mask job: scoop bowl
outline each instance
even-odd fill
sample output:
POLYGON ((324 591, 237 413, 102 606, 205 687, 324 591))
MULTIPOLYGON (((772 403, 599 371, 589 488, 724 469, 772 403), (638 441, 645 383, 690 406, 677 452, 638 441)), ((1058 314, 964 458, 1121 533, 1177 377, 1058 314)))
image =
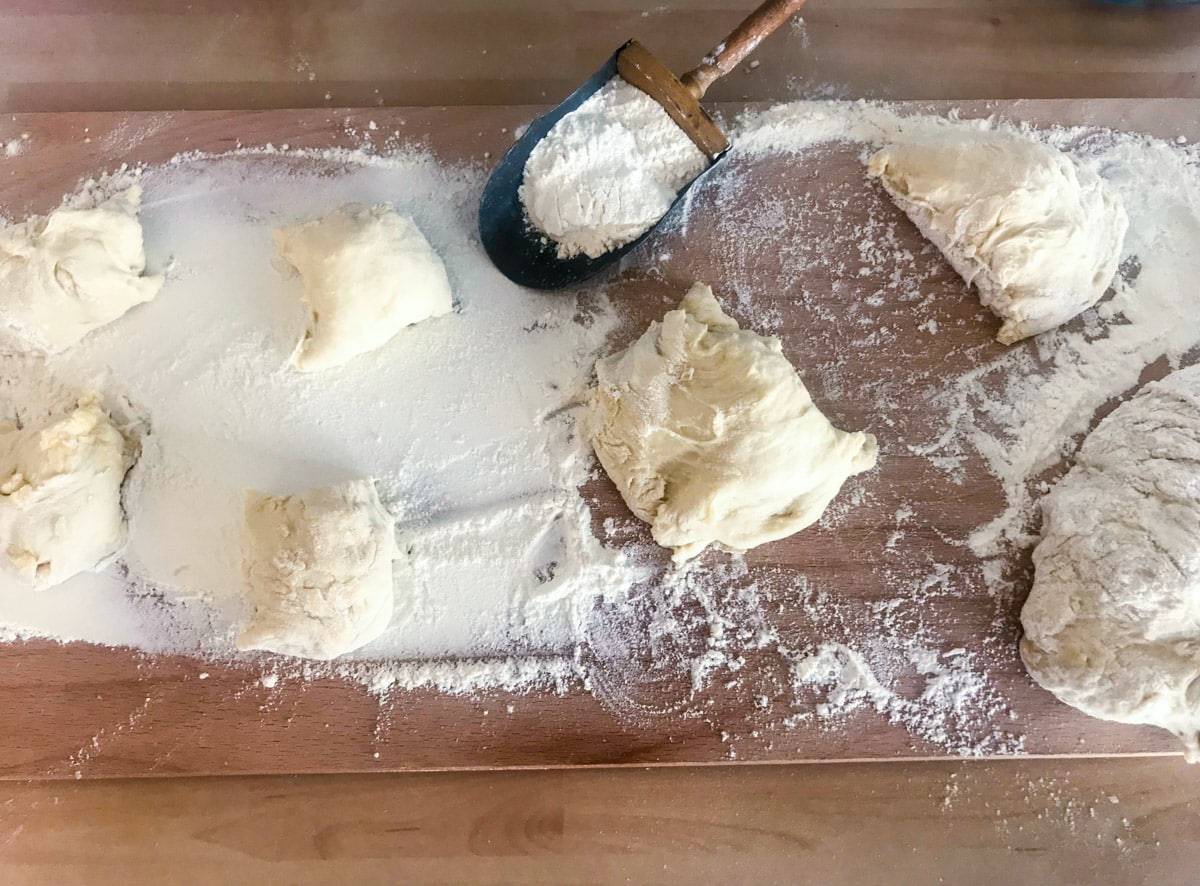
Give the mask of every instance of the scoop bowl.
POLYGON ((479 232, 484 249, 495 266, 509 279, 519 285, 542 290, 562 289, 591 278, 632 251, 673 213, 686 194, 724 155, 709 156, 709 165, 679 192, 667 213, 653 226, 634 240, 595 258, 582 255, 560 259, 554 241, 532 226, 519 195, 527 160, 534 148, 559 120, 579 107, 614 77, 620 76, 618 66, 622 52, 637 43, 630 41, 617 50, 594 74, 557 106, 531 123, 495 167, 484 188, 479 209, 479 232))

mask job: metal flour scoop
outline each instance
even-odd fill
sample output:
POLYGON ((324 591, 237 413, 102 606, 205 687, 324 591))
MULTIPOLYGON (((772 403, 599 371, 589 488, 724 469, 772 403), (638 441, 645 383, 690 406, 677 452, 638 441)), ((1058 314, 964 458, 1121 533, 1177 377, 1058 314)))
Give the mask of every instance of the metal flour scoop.
POLYGON ((521 285, 539 289, 557 289, 577 283, 593 275, 631 251, 653 230, 654 226, 634 240, 594 259, 582 254, 565 260, 558 257, 555 243, 530 225, 518 193, 527 161, 536 144, 565 116, 575 110, 615 76, 619 76, 657 101, 709 160, 705 170, 677 193, 673 209, 691 186, 727 152, 729 140, 698 102, 713 82, 734 70, 764 39, 797 12, 806 0, 766 0, 705 57, 698 67, 678 78, 644 46, 632 40, 622 46, 596 73, 551 111, 533 122, 500 161, 483 189, 478 226, 484 248, 497 268, 509 279, 521 285))

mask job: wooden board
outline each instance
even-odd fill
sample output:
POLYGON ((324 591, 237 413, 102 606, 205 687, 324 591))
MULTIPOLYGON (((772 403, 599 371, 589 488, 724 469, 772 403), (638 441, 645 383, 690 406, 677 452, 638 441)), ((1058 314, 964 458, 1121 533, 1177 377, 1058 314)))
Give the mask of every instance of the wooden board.
MULTIPOLYGON (((0 6, 0 107, 7 111, 134 110, 548 103, 567 93, 624 41, 635 36, 676 70, 687 70, 744 16, 751 4, 741 0, 569 0, 451 0, 432 4, 426 0, 276 0, 212 0, 188 4, 162 0, 10 0, 0 6)), ((1196 59, 1200 56, 1200 9, 1141 9, 1100 2, 1027 0, 839 0, 805 5, 801 24, 780 30, 754 53, 759 67, 740 71, 714 85, 708 100, 784 100, 797 97, 915 99, 1200 96, 1196 59)))
MULTIPOLYGON (((942 756, 945 752, 870 713, 857 714, 846 729, 785 728, 777 722, 757 724, 749 700, 715 692, 672 715, 631 720, 589 694, 455 697, 420 691, 401 695, 385 708, 358 686, 330 679, 275 693, 253 683, 259 672, 176 657, 153 658, 82 644, 31 642, 0 648, 0 775, 12 778, 700 763, 738 760, 764 762, 942 756)), ((805 231, 819 230, 823 202, 862 188, 856 148, 806 155, 804 163, 773 158, 745 171, 751 196, 717 207, 718 188, 706 188, 695 200, 686 238, 662 237, 645 245, 640 260, 609 280, 611 297, 629 314, 631 332, 662 313, 694 278, 708 280, 722 295, 753 286, 756 311, 773 307, 788 357, 804 368, 813 394, 839 426, 875 428, 883 439, 928 435, 940 419, 919 395, 900 399, 881 428, 873 398, 862 394, 889 365, 954 371, 1001 352, 989 339, 995 324, 938 258, 929 256, 925 289, 937 296, 920 317, 909 304, 884 304, 870 320, 898 332, 869 365, 848 348, 858 333, 847 308, 878 288, 879 280, 857 274, 850 255, 817 262, 798 278, 780 261, 780 249, 793 246, 784 227, 776 243, 729 240, 721 213, 757 213, 765 195, 776 206, 806 207, 805 231), (931 315, 945 332, 921 337, 917 327, 931 315), (825 382, 836 376, 840 391, 825 391, 825 382)), ((239 142, 322 147, 351 143, 346 129, 365 130, 369 121, 427 143, 445 160, 482 162, 511 144, 511 130, 537 112, 529 107, 347 111, 187 112, 168 114, 27 114, 0 120, 0 142, 27 134, 29 149, 0 163, 0 208, 8 216, 47 210, 80 178, 127 161, 157 162, 185 150, 223 151, 239 142)), ((864 503, 846 513, 835 528, 817 528, 754 552, 748 559, 754 569, 802 572, 815 584, 854 604, 892 597, 886 543, 897 507, 914 504, 920 520, 904 541, 965 576, 978 566, 967 550, 944 541, 994 516, 1001 502, 998 485, 975 464, 959 485, 899 448, 863 484, 864 503)), ((1004 604, 1002 636, 993 633, 996 602, 977 584, 931 608, 948 645, 975 646, 986 640, 1001 651, 990 677, 1012 706, 1031 755, 1175 753, 1175 740, 1156 730, 1101 723, 1074 712, 1031 684, 1014 654, 1016 614, 1023 591, 1004 604)), ((1028 102, 962 106, 965 115, 998 111, 1031 122, 1095 123, 1200 139, 1200 101, 1028 102)), ((670 706, 678 689, 645 684, 617 687, 657 706, 670 706)), ((626 514, 606 480, 588 491, 598 500, 597 519, 626 514)), ((802 641, 807 627, 794 611, 781 607, 779 630, 802 641)), ((916 233, 901 223, 895 229, 921 251, 916 233)))
POLYGON ((321 884, 470 883, 474 884, 651 883, 697 882, 861 886, 948 883, 1135 886, 1192 883, 1200 840, 1200 805, 1193 771, 1177 759, 1109 759, 796 766, 577 770, 288 777, 284 776, 0 783, 0 880, 7 884, 252 883, 321 884))

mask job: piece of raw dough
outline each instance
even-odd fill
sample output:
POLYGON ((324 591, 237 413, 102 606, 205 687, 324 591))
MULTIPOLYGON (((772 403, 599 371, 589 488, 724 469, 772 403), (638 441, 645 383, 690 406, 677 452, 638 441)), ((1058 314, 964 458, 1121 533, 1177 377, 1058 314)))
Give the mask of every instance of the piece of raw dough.
POLYGON ((134 306, 152 300, 162 287, 162 276, 144 275, 146 264, 140 219, 141 186, 134 184, 89 208, 58 208, 45 217, 33 217, 21 223, 0 227, 0 337, 17 349, 56 353, 71 347, 93 331, 117 319, 134 306))
POLYGON ((273 236, 280 255, 299 272, 308 313, 307 327, 292 356, 293 366, 304 371, 316 371, 336 366, 388 343, 402 328, 452 311, 452 294, 445 267, 413 220, 382 204, 370 206, 349 204, 321 218, 277 230, 273 236))
POLYGON ((130 446, 95 400, 85 399, 70 413, 38 427, 19 429, 10 424, 0 426, 0 563, 29 587, 40 590, 63 582, 81 572, 92 570, 122 548, 126 534, 120 487, 131 463, 130 446))
POLYGON ((782 353, 779 340, 742 329, 722 311, 709 286, 695 283, 678 308, 652 324, 633 345, 596 363, 597 384, 589 400, 589 432, 596 455, 634 514, 649 523, 656 542, 673 549, 676 562, 696 556, 711 543, 739 552, 795 533, 816 521, 848 476, 870 469, 876 462, 876 440, 871 434, 838 431, 818 410, 795 369, 782 353))
POLYGON ((382 506, 372 480, 362 479, 280 498, 256 492, 247 492, 243 546, 243 571, 252 611, 236 642, 240 650, 258 649, 312 659, 331 659, 367 644, 385 631, 394 609, 393 562, 397 555, 392 518, 382 506))
POLYGON ((871 156, 868 168, 921 231, 938 248, 967 283, 976 285, 982 303, 1003 321, 996 339, 1007 345, 1058 326, 1097 302, 1107 289, 1117 269, 1128 219, 1117 194, 1090 169, 1079 165, 1061 151, 1018 135, 953 127, 935 138, 889 145, 871 156))
POLYGON ((1021 614, 1025 635, 1021 643, 1022 657, 1035 680, 1065 702, 1094 717, 1128 723, 1153 724, 1169 730, 1182 738, 1190 761, 1200 760, 1200 385, 1200 367, 1192 367, 1150 385, 1103 420, 1082 445, 1076 464, 1045 498, 1043 536, 1033 555, 1036 571, 1033 588, 1021 614))
POLYGON ((593 259, 633 241, 655 225, 670 209, 681 190, 709 166, 708 159, 655 99, 616 76, 572 112, 560 119, 532 150, 525 164, 519 195, 532 226, 555 242, 560 259, 584 254, 593 259))

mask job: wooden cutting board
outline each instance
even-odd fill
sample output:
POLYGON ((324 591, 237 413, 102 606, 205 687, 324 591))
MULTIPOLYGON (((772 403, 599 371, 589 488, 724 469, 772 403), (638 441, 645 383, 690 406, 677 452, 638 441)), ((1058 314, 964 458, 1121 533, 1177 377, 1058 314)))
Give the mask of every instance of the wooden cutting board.
MULTIPOLYGON (((870 711, 857 712, 837 730, 756 715, 752 699, 714 689, 684 706, 672 705, 680 689, 649 683, 596 693, 448 696, 427 690, 397 694, 385 706, 358 685, 331 679, 267 689, 256 682, 262 671, 178 657, 150 657, 123 649, 33 641, 0 645, 0 777, 33 778, 529 767, 922 758, 948 754, 870 711), (616 712, 612 692, 627 692, 639 706, 675 712, 634 717, 616 712)), ((902 504, 916 511, 902 541, 964 576, 978 571, 974 556, 949 540, 995 516, 1002 504, 999 486, 975 460, 960 484, 891 441, 932 436, 943 419, 916 388, 893 397, 885 424, 869 391, 893 367, 954 374, 1002 352, 990 339, 996 325, 938 256, 926 253, 915 229, 903 222, 894 230, 921 260, 928 304, 884 303, 869 318, 889 335, 865 339, 861 314, 847 311, 881 288, 879 267, 861 268, 856 254, 827 257, 800 273, 780 256, 803 245, 789 219, 802 217, 804 237, 819 239, 830 199, 843 207, 827 224, 845 225, 864 189, 858 146, 833 147, 796 158, 767 158, 742 171, 742 191, 706 187, 695 199, 684 236, 674 233, 649 241, 625 270, 608 278, 610 296, 630 318, 631 333, 675 303, 691 280, 706 280, 737 309, 737 295, 753 291, 753 316, 774 316, 773 327, 819 402, 839 427, 877 431, 885 452, 880 471, 854 482, 863 501, 835 522, 759 549, 747 558, 752 568, 799 574, 852 607, 895 596, 901 568, 886 546, 902 504), (756 238, 730 239, 729 224, 757 216, 756 238), (919 327, 931 318, 938 321, 938 335, 923 334, 919 327)), ((427 144, 443 159, 487 164, 512 143, 512 130, 539 111, 528 106, 241 112, 20 114, 0 120, 0 143, 22 138, 26 147, 0 162, 0 211, 11 217, 50 210, 80 179, 127 162, 160 162, 184 150, 220 151, 267 142, 302 147, 355 146, 354 132, 393 133, 427 144)), ((998 648, 988 676, 1013 710, 1002 726, 1025 736, 1025 753, 1040 755, 1175 754, 1176 741, 1159 730, 1101 722, 1076 713, 1031 683, 1016 656, 1017 613, 1028 587, 1027 563, 1016 557, 1012 566, 1022 578, 1012 599, 999 603, 976 581, 929 607, 946 647, 998 648)), ((1039 124, 1094 124, 1200 140, 1200 101, 1187 100, 969 102, 958 106, 965 117, 994 113, 1039 124)), ((589 487, 599 520, 628 515, 606 479, 589 487)), ((800 648, 818 640, 793 610, 782 604, 773 619, 800 648)), ((869 619, 862 619, 862 639, 870 639, 869 619)))

